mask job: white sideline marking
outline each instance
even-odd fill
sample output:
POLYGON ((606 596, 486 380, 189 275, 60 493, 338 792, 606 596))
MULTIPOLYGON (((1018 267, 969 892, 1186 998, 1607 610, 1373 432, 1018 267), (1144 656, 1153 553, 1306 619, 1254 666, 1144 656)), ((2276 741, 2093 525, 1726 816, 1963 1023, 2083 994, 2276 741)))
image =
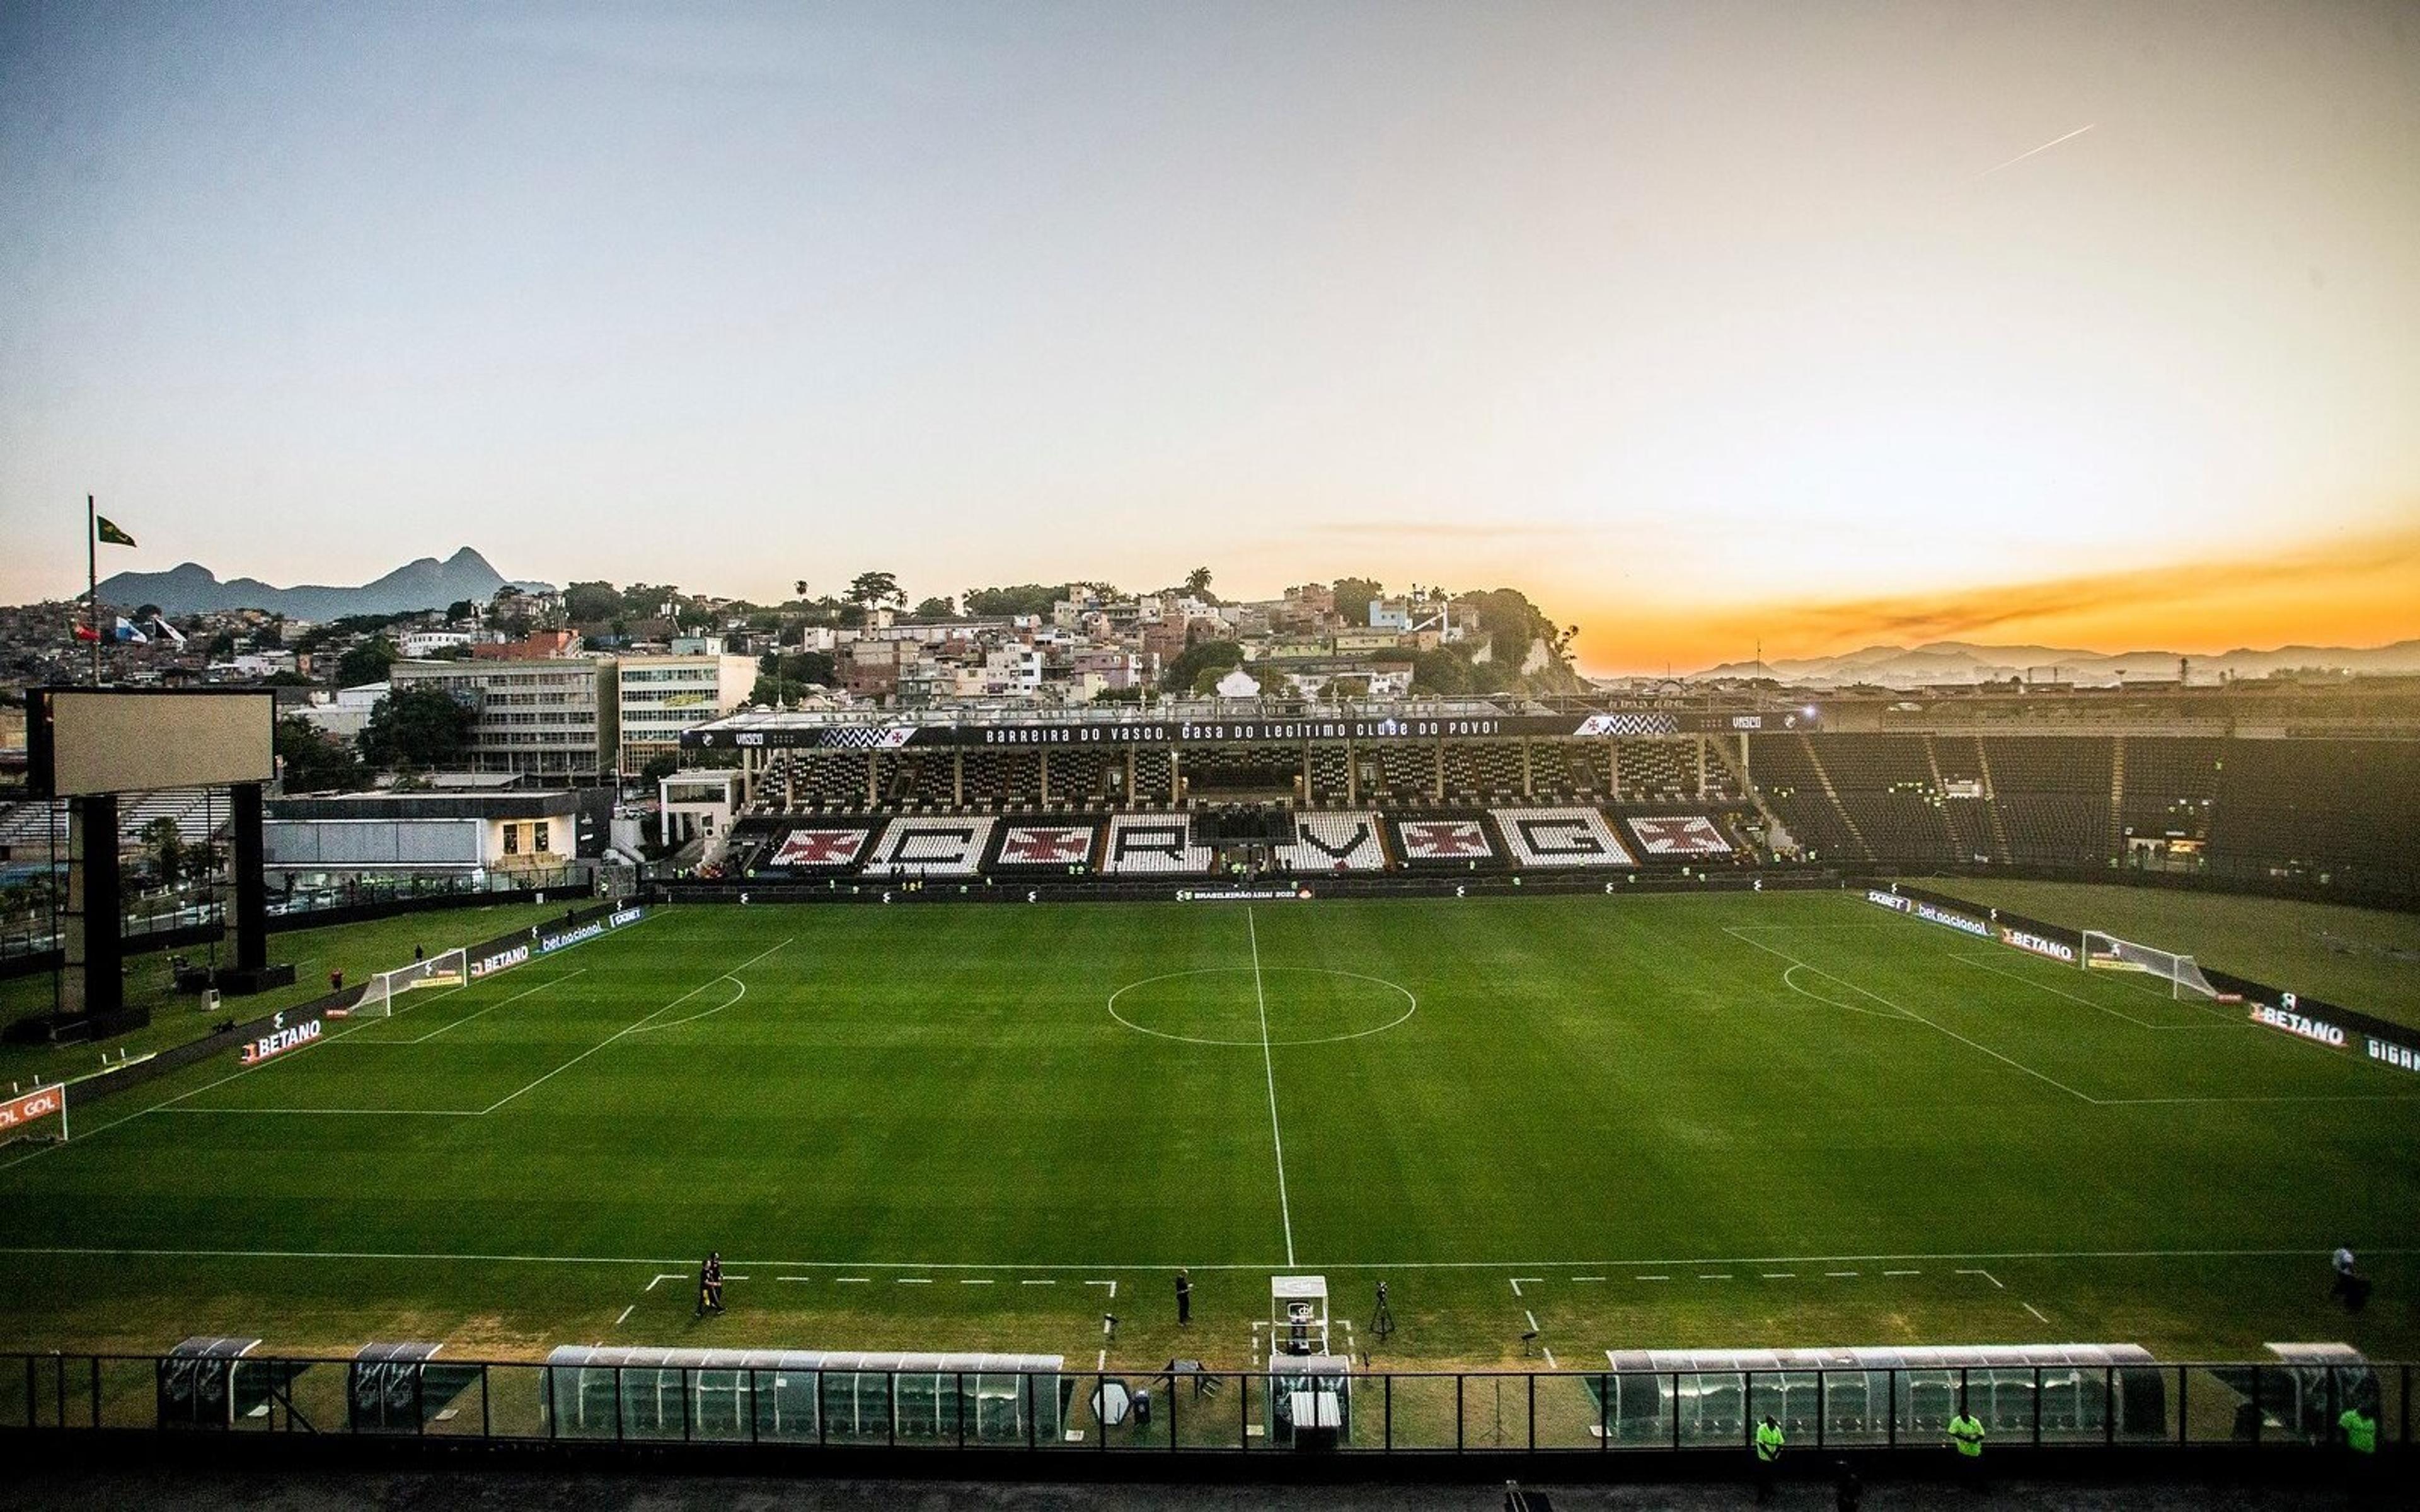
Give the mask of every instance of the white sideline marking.
POLYGON ((636 1304, 632 1304, 625 1308, 623 1312, 617 1319, 614 1326, 618 1327, 625 1323, 635 1310, 636 1304))
POLYGON ((1026 1286, 1054 1286, 1058 1283, 1053 1279, 1024 1279, 1019 1284, 1026 1286))
POLYGON ((1636 1277, 1637 1280, 1643 1282, 1664 1282, 1670 1278, 1666 1274, 1643 1274, 1636 1277))
POLYGON ((775 1277, 777 1282, 804 1283, 811 1282, 814 1278, 808 1276, 791 1275, 779 1275, 775 1277))
POLYGON ((1761 1273, 1761 1278, 1771 1279, 1783 1279, 1795 1278, 1795 1273, 1761 1273))
POLYGON ((1539 1331, 1539 1326, 1534 1312, 1525 1309, 1524 1316, 1527 1320, 1531 1331, 1539 1331))
POLYGON ((1558 1367, 1557 1362, 1550 1348, 1541 1345, 1542 1351, 1550 1369, 1558 1367))
POLYGON ((1106 1369, 1106 1347, 1098 1350, 1096 1358, 1096 1371, 1106 1369))
POLYGON ((1854 1271, 1824 1272, 1825 1278, 1854 1278, 1858 1276, 1860 1273, 1854 1271))
POLYGON ((1962 1274, 1975 1274, 1981 1275, 1996 1288, 2005 1289, 2001 1283, 1987 1270, 1981 1269, 1961 1269, 1956 1273, 1962 1274))
POLYGON ((1607 1278, 1603 1275, 1575 1275, 1571 1278, 1575 1283, 1604 1283, 1607 1278))
POLYGON ((1113 1300, 1116 1295, 1118 1282, 1114 1279, 1109 1280, 1087 1280, 1082 1284, 1092 1287, 1103 1287, 1107 1288, 1109 1298, 1113 1300))
POLYGON ((645 1289, 651 1291, 664 1279, 681 1280, 686 1277, 687 1272, 680 1273, 659 1273, 653 1277, 645 1289))
POLYGON ((1279 1189, 1287 1256, 1286 1263, 1290 1269, 1296 1264, 1285 1176, 1281 1135, 1274 1080, 1273 1052, 1270 1041, 1260 958, 1257 948, 1257 934, 1251 908, 1248 903, 1247 913, 1255 990, 1276 1158, 1279 1189))
POLYGON ((861 1276, 843 1276, 835 1278, 837 1284, 871 1284, 871 1278, 861 1276))
POLYGON ((1732 1279, 1733 1275, 1729 1273, 1699 1273, 1698 1279, 1720 1279, 1724 1280, 1732 1279))
POLYGON ((1885 1270, 1883 1273, 1886 1276, 1916 1275, 1922 1273, 1918 1270, 1885 1270))
POLYGON ((905 1285, 924 1285, 928 1286, 933 1284, 931 1278, 925 1277, 896 1277, 896 1284, 905 1285))
POLYGON ((745 1281, 750 1279, 748 1275, 734 1273, 728 1273, 722 1278, 727 1281, 745 1281))
POLYGON ((2028 1303, 2020 1303, 2025 1309, 2039 1320, 2046 1324, 2050 1321, 2045 1316, 2028 1303))
POLYGON ((963 1286, 990 1286, 996 1284, 994 1280, 987 1278, 961 1278, 958 1283, 963 1286))

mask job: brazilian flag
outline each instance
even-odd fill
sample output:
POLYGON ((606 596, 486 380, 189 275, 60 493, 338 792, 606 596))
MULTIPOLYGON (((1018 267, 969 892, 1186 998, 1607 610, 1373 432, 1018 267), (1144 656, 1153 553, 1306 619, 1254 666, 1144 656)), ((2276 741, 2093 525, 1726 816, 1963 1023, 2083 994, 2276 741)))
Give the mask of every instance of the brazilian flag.
POLYGON ((133 538, 104 517, 96 517, 96 532, 99 543, 133 547, 137 544, 133 538))

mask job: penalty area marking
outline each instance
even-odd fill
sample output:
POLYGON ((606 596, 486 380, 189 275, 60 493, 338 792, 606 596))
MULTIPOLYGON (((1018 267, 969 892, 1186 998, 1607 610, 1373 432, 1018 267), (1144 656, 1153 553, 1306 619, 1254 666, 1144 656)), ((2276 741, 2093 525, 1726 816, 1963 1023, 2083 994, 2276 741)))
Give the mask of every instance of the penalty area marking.
POLYGON ((1401 995, 1407 1004, 1403 1013, 1387 1023, 1354 1032, 1310 1039, 1268 1038, 1267 1048, 1293 1048, 1344 1042, 1383 1033, 1400 1026, 1417 1013, 1419 1003, 1411 990, 1390 980, 1335 968, 1302 966, 1244 966, 1205 967, 1161 974, 1129 982, 1110 994, 1106 1006, 1110 1017, 1124 1026, 1138 1033, 1183 1043, 1219 1047, 1264 1048, 1262 1037, 1227 1039, 1183 1035, 1149 1027, 1121 1014, 1116 1004, 1125 994, 1163 981, 1200 976, 1233 974, 1253 976, 1296 974, 1329 976, 1368 982, 1401 995))

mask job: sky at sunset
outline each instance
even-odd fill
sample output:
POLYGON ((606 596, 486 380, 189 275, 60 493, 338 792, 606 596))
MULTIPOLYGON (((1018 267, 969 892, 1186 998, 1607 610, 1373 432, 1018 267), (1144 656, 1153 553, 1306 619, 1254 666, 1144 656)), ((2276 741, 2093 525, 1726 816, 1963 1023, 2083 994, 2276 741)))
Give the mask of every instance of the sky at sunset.
POLYGON ((662 581, 768 600, 883 567, 918 597, 997 582, 1089 578, 1150 588, 1205 563, 1230 595, 1348 574, 1456 587, 1521 586, 1581 636, 1589 670, 1635 672, 1941 639, 2187 651, 2420 637, 2420 7, 2313 4, 1039 4, 333 7, 18 4, 0 8, 0 600, 64 595, 82 586, 84 495, 141 539, 101 570, 196 562, 276 582, 352 582, 471 544, 510 577, 662 581))

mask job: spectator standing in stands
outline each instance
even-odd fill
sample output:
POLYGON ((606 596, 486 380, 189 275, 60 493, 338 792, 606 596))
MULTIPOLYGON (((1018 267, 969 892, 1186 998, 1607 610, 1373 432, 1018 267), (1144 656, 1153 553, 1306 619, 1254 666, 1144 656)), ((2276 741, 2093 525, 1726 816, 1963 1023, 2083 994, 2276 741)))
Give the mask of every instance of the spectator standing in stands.
POLYGON ((1180 1327, 1189 1327, 1190 1318, 1190 1302, 1192 1287, 1187 1270, 1181 1267, 1176 1275, 1174 1286, 1178 1323, 1180 1327))
POLYGON ((1761 1504, 1770 1501, 1773 1493, 1779 1458, 1785 1446, 1785 1434, 1774 1417, 1768 1413, 1756 1427, 1754 1440, 1757 1500, 1761 1504))

